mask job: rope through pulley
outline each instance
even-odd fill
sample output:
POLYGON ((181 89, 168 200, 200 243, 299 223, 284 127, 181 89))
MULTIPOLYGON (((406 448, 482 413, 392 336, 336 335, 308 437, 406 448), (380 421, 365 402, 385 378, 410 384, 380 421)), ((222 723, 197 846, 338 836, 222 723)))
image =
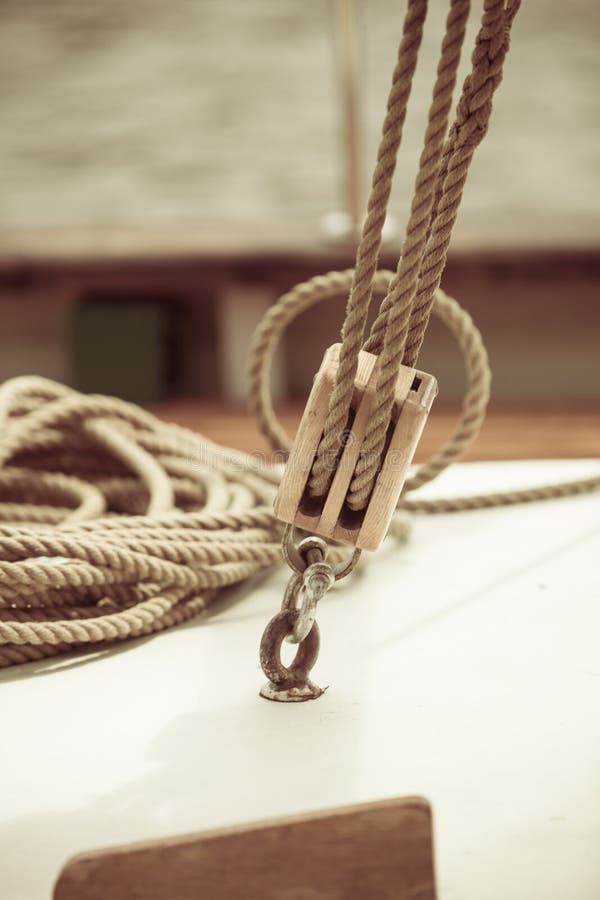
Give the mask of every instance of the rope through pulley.
MULTIPOLYGON (((375 402, 359 460, 348 491, 347 502, 352 509, 364 509, 380 467, 400 366, 415 364, 444 267, 451 235, 474 150, 487 131, 494 93, 500 82, 512 24, 519 3, 502 0, 485 0, 483 16, 472 57, 472 69, 463 86, 454 122, 446 138, 450 109, 470 5, 466 0, 451 0, 410 214, 398 266, 364 349, 378 355, 380 365, 375 402)), ((371 192, 343 329, 340 357, 323 432, 308 485, 311 496, 323 496, 332 482, 332 469, 327 463, 335 452, 348 419, 381 242, 381 237, 427 8, 425 0, 409 0, 371 192)))
MULTIPOLYGON (((367 316, 378 276, 377 264, 396 162, 427 11, 427 0, 409 0, 363 230, 352 275, 341 342, 328 350, 317 374, 274 506, 279 518, 308 532, 363 549, 375 550, 387 532, 402 491, 426 482, 463 451, 480 427, 489 395, 489 375, 486 354, 470 319, 438 290, 471 159, 488 128, 494 93, 500 83, 512 25, 521 0, 484 0, 483 15, 453 124, 447 127, 470 5, 468 0, 451 0, 407 228, 396 272, 384 280, 386 291, 368 339, 364 341, 367 316), (435 302, 450 311, 477 350, 474 365, 480 376, 473 404, 466 403, 459 429, 438 455, 404 486, 404 480, 436 391, 435 379, 414 368, 435 302)), ((280 318, 285 320, 285 305, 269 312, 256 340, 250 372, 251 403, 259 412, 259 418, 280 444, 268 403, 260 356, 280 318)), ((301 307, 311 304, 319 290, 336 279, 336 272, 295 289, 284 302, 301 307)), ((261 693, 272 699, 299 699, 277 691, 271 682, 261 693)), ((267 676, 273 669, 261 659, 267 676)), ((511 502, 508 496, 490 502, 511 502)), ((485 498, 477 498, 476 505, 485 505, 485 498)))
POLYGON ((470 6, 468 0, 451 0, 406 232, 398 266, 388 285, 368 340, 364 341, 367 318, 373 292, 384 223, 427 11, 427 0, 409 0, 392 82, 363 233, 359 243, 340 344, 328 349, 309 400, 276 502, 276 513, 282 520, 332 539, 366 549, 376 549, 387 531, 427 415, 437 391, 434 378, 414 368, 439 285, 453 227, 473 153, 488 129, 494 92, 499 85, 518 0, 484 0, 483 14, 471 60, 471 71, 465 80, 452 127, 447 126, 470 6))

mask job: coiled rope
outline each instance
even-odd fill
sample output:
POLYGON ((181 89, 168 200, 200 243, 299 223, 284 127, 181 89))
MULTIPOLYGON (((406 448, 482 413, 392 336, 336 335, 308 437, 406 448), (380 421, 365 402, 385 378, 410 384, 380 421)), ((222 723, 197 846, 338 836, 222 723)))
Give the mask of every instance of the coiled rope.
MULTIPOLYGON (((25 376, 0 385, 0 667, 44 659, 82 648, 90 649, 163 630, 203 612, 223 589, 281 560, 281 526, 274 518, 272 506, 280 471, 239 452, 220 447, 190 430, 164 423, 135 406, 114 398, 85 395, 45 379, 25 376)), ((274 415, 269 390, 269 367, 282 331, 300 313, 316 302, 350 294, 343 334, 343 359, 311 488, 317 495, 325 492, 332 475, 321 461, 328 458, 327 445, 335 447, 346 424, 357 356, 363 341, 368 306, 373 292, 385 298, 365 347, 382 355, 378 412, 369 435, 376 457, 394 373, 402 361, 413 366, 431 311, 440 316, 457 340, 466 364, 467 386, 461 418, 452 437, 407 481, 390 533, 407 536, 406 511, 431 513, 464 510, 564 496, 600 488, 600 477, 504 493, 443 500, 423 500, 410 495, 462 455, 481 427, 489 397, 490 372, 483 342, 469 315, 438 287, 471 156, 488 125, 492 95, 500 80, 510 27, 518 4, 485 0, 483 21, 453 126, 444 138, 469 6, 465 0, 452 0, 406 239, 397 272, 376 271, 382 229, 426 12, 425 0, 409 0, 402 38, 356 269, 316 277, 285 294, 268 312, 253 338, 249 371, 249 403, 274 449, 286 452, 291 443, 274 415)), ((356 471, 352 489, 356 508, 363 508, 375 474, 368 466, 356 471)))
POLYGON ((223 587, 243 580, 280 559, 279 529, 271 511, 277 475, 270 467, 259 468, 248 456, 218 446, 188 430, 163 423, 137 407, 114 398, 83 395, 45 379, 28 377, 9 380, 0 389, 0 667, 62 654, 74 648, 127 639, 171 627, 203 611, 223 587))

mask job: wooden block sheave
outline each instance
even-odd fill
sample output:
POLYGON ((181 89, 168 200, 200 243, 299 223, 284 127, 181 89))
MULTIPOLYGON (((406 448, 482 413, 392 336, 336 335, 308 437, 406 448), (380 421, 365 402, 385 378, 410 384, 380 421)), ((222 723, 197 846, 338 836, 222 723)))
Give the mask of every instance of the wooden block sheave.
POLYGON ((405 366, 401 367, 396 385, 394 406, 381 467, 366 507, 360 511, 351 510, 346 501, 347 492, 357 464, 373 407, 379 371, 378 356, 365 351, 360 352, 349 421, 343 448, 337 459, 330 460, 335 474, 326 497, 314 499, 308 494, 307 483, 322 435, 339 360, 340 344, 335 344, 326 351, 307 403, 275 502, 275 513, 278 519, 325 538, 367 550, 376 550, 386 534, 430 409, 437 392, 437 382, 433 376, 405 366))

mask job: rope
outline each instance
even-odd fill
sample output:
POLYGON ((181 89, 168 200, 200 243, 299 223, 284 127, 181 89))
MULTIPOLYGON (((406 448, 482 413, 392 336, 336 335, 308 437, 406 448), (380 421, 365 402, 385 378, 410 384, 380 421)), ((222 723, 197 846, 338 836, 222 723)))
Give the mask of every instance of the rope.
MULTIPOLYGON (((164 423, 135 406, 113 398, 83 395, 42 378, 28 377, 9 380, 0 389, 0 667, 57 656, 75 649, 98 649, 108 644, 158 632, 204 612, 222 590, 281 560, 281 527, 271 510, 280 470, 259 464, 248 455, 223 448, 186 429, 164 423)), ((462 454, 480 429, 489 396, 490 374, 484 346, 470 316, 440 290, 435 294, 434 311, 450 329, 466 361, 467 385, 462 415, 453 435, 408 481, 389 533, 405 540, 409 527, 406 512, 447 512, 564 496, 600 487, 600 477, 506 493, 441 500, 415 500, 407 494, 431 480, 462 454)), ((296 315, 318 301, 347 293, 354 273, 349 271, 321 276, 291 290, 270 309, 253 339, 249 376, 250 403, 275 450, 285 453, 291 442, 274 416, 268 386, 270 364, 281 334, 296 315)), ((374 293, 385 294, 395 275, 378 271, 373 284, 374 293)), ((332 549, 332 559, 340 559, 344 551, 332 549)))
MULTIPOLYGON (((450 238, 475 148, 486 133, 491 113, 493 95, 501 80, 510 29, 519 5, 515 0, 485 0, 481 25, 472 56, 472 68, 464 84, 455 119, 445 143, 450 108, 470 4, 461 0, 451 0, 410 214, 397 272, 384 299, 365 348, 381 355, 375 404, 346 500, 351 509, 359 510, 366 506, 379 470, 389 424, 400 364, 415 365, 445 263, 450 238)), ((371 295, 369 284, 357 297, 351 292, 342 334, 341 358, 346 362, 338 371, 323 435, 308 485, 312 496, 324 496, 332 476, 326 465, 344 445, 343 432, 350 410, 353 383, 371 295)), ((368 220, 357 252, 357 261, 369 253, 371 265, 376 266, 376 254, 364 246, 370 234, 368 220)), ((426 2, 419 5, 421 29, 426 12, 426 2)), ((395 89, 393 85, 388 110, 393 107, 395 89)))
MULTIPOLYGON (((406 512, 417 512, 430 514, 478 509, 575 495, 600 488, 600 476, 500 493, 432 500, 408 498, 408 494, 436 478, 448 466, 462 457, 479 432, 484 420, 490 395, 491 376, 487 354, 481 335, 470 316, 456 301, 438 288, 435 293, 432 310, 448 328, 457 343, 465 364, 467 386, 459 420, 450 438, 406 481, 390 533, 404 537, 406 533, 406 512)), ((347 270, 318 276, 296 286, 269 308, 253 336, 247 376, 249 409, 256 417, 261 430, 277 453, 284 458, 291 448, 292 441, 280 424, 273 408, 269 385, 273 358, 284 331, 297 316, 319 302, 331 300, 347 294, 353 279, 353 270, 347 270)), ((395 278, 395 273, 380 269, 373 280, 373 294, 385 296, 395 278)))
POLYGON ((280 560, 281 530, 271 511, 277 476, 271 468, 259 468, 248 456, 221 448, 188 430, 165 424, 135 406, 113 398, 83 395, 44 379, 29 377, 10 380, 0 387, 0 522, 0 542, 0 667, 157 632, 205 611, 223 587, 233 584, 280 560))
MULTIPOLYGON (((0 387, 0 668, 158 632, 204 612, 224 589, 281 560, 281 527, 271 510, 280 471, 239 452, 223 448, 186 429, 164 423, 137 407, 115 398, 84 395, 40 377, 12 378, 0 387)), ((455 337, 465 361, 467 385, 462 414, 452 437, 407 481, 389 533, 404 540, 409 532, 408 512, 448 512, 565 496, 599 488, 599 477, 517 491, 443 500, 412 499, 408 494, 434 478, 465 451, 480 429, 489 399, 490 375, 486 351, 470 316, 438 287, 471 156, 489 123, 492 95, 500 80, 510 27, 519 3, 485 0, 483 21, 453 126, 445 138, 468 11, 467 0, 451 1, 406 239, 397 272, 376 271, 381 237, 426 11, 426 0, 409 0, 356 269, 316 277, 286 293, 268 312, 253 337, 248 378, 250 406, 275 450, 286 454, 291 442, 274 415, 269 390, 269 370, 275 348, 285 328, 299 313, 318 301, 349 294, 338 380, 331 401, 324 436, 310 480, 310 490, 320 496, 331 482, 330 459, 347 421, 356 366, 372 292, 384 297, 366 347, 381 354, 378 414, 367 439, 376 451, 399 364, 414 365, 431 312, 439 316, 455 337)), ((377 470, 361 464, 351 486, 352 504, 358 509, 367 501, 377 470)), ((331 559, 341 559, 344 552, 332 547, 331 559)))
POLYGON ((323 496, 327 491, 335 468, 331 464, 343 447, 342 432, 347 422, 358 363, 358 355, 363 339, 372 290, 372 283, 376 272, 383 230, 402 133, 427 10, 427 0, 409 0, 387 106, 362 236, 358 249, 355 271, 352 281, 344 324, 338 374, 330 402, 322 440, 319 447, 308 484, 312 496, 323 496))

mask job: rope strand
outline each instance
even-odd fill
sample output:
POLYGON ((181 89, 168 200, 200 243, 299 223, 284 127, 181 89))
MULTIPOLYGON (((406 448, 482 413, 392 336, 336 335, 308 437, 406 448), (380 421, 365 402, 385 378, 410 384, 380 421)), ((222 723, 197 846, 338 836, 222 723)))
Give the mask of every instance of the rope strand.
POLYGON ((416 291, 422 254, 430 233, 433 205, 448 122, 470 7, 470 0, 452 0, 450 5, 428 120, 407 230, 406 240, 402 248, 396 275, 382 304, 364 349, 374 353, 380 353, 383 346, 389 311, 394 304, 409 312, 416 291))
POLYGON ((409 0, 387 107, 362 237, 359 245, 342 334, 342 346, 335 386, 331 397, 322 440, 318 449, 308 484, 309 493, 316 497, 325 495, 333 476, 331 460, 336 458, 343 445, 341 438, 348 418, 361 345, 363 341, 374 276, 376 271, 389 198, 410 94, 427 11, 427 0, 409 0))
POLYGON ((502 0, 486 0, 484 16, 473 57, 473 71, 465 82, 445 160, 437 210, 426 252, 423 259, 419 276, 419 289, 411 310, 409 331, 405 341, 404 360, 406 365, 415 365, 426 330, 435 291, 439 285, 444 267, 452 231, 458 212, 470 164, 476 148, 487 132, 492 108, 492 97, 502 78, 503 63, 509 48, 510 29, 521 0, 516 0, 505 9, 502 0))
MULTIPOLYGON (((443 142, 440 130, 433 127, 431 118, 435 105, 435 94, 426 135, 405 246, 390 293, 384 302, 385 322, 375 403, 347 497, 348 506, 360 510, 366 506, 378 473, 394 401, 395 388, 401 363, 414 366, 430 315, 435 292, 439 285, 452 232, 470 164, 476 147, 487 131, 492 107, 492 97, 502 78, 502 69, 508 46, 508 29, 516 10, 507 18, 504 0, 485 0, 483 17, 472 58, 472 70, 465 83, 451 137, 451 151, 448 163, 433 222, 430 217, 435 197, 435 182, 439 173, 443 142), (430 158, 434 160, 431 171, 426 167, 430 165, 430 158), (432 144, 431 157, 427 149, 432 144)), ((448 21, 448 38, 452 17, 448 21)))

